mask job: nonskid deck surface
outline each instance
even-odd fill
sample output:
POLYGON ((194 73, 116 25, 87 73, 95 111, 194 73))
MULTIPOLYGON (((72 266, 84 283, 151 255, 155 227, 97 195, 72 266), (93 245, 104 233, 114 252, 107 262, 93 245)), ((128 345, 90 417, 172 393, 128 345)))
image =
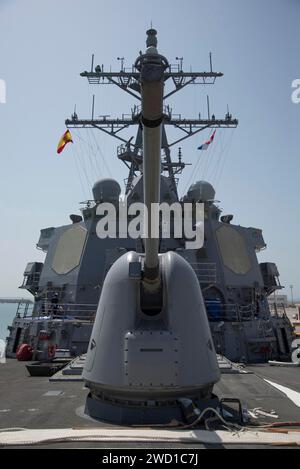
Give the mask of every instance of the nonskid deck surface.
POLYGON ((274 368, 274 372, 270 372, 269 364, 251 366, 245 368, 254 374, 223 375, 220 381, 214 388, 214 392, 220 397, 237 397, 247 405, 247 409, 250 410, 257 408, 261 408, 267 412, 274 410, 278 416, 278 419, 267 419, 269 423, 279 421, 300 422, 300 368, 290 369, 274 368), (283 393, 267 382, 265 380, 284 386, 288 390, 299 391, 299 407, 289 398, 283 393), (297 382, 297 386, 295 386, 294 382, 297 382), (289 373, 289 378, 286 374, 289 373))
POLYGON ((296 391, 300 393, 300 367, 296 367, 292 368, 287 367, 269 366, 265 364, 247 365, 247 370, 251 371, 260 377, 287 387, 296 391))
MULTIPOLYGON (((106 423, 92 421, 83 416, 83 409, 88 391, 80 381, 60 382, 51 382, 45 377, 30 377, 25 367, 25 363, 10 359, 4 364, 0 365, 0 429, 16 427, 31 429, 98 428, 117 428, 106 423)), ((286 421, 300 422, 300 408, 284 394, 268 383, 264 379, 283 385, 292 390, 300 392, 300 368, 272 368, 267 364, 245 367, 250 373, 233 374, 227 373, 222 375, 220 382, 215 386, 214 391, 219 397, 239 398, 246 404, 248 409, 253 409, 259 407, 267 411, 274 410, 278 415, 278 419, 263 419, 271 423, 275 421, 286 421)), ((138 443, 133 447, 149 447, 148 443, 138 443)), ((109 447, 119 447, 123 445, 112 443, 109 447)), ((93 443, 87 443, 84 447, 93 447, 93 443)), ((179 446, 171 443, 166 447, 174 447, 179 446)), ((165 447, 158 442, 155 447, 165 447)), ((96 443, 101 446, 105 443, 96 443)), ((129 442, 125 446, 130 446, 129 442)))

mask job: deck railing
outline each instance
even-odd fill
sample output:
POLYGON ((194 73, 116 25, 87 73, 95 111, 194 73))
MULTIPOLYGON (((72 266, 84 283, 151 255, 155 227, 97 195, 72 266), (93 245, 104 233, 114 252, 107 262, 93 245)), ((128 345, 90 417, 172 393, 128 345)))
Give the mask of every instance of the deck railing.
POLYGON ((32 309, 32 305, 26 305, 31 306, 31 310, 28 308, 23 308, 19 305, 17 312, 17 314, 21 317, 29 319, 33 318, 38 319, 55 319, 74 320, 78 320, 93 321, 95 317, 97 309, 98 304, 89 304, 67 303, 59 304, 51 303, 51 301, 45 301, 40 305, 40 309, 33 314, 32 309))

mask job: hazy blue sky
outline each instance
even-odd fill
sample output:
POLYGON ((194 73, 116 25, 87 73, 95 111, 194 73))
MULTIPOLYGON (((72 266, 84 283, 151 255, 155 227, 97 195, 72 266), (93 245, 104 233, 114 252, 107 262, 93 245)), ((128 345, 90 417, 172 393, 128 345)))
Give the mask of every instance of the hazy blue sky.
POLYGON ((181 194, 190 180, 208 178, 216 185, 217 197, 225 213, 233 213, 237 224, 262 228, 269 249, 260 254, 260 259, 278 263, 282 285, 294 285, 295 296, 300 296, 299 255, 300 250, 299 183, 300 161, 300 106, 291 102, 291 82, 300 76, 299 48, 300 40, 300 2, 296 0, 131 0, 127 1, 77 0, 0 0, 0 77, 7 83, 7 104, 0 104, 0 146, 1 168, 0 197, 1 211, 0 250, 0 296, 21 294, 16 287, 21 283, 25 264, 29 261, 40 261, 44 256, 34 248, 41 228, 68 223, 68 215, 78 211, 78 202, 91 197, 89 185, 102 176, 113 175, 122 185, 128 171, 116 157, 117 142, 99 133, 95 133, 102 154, 97 165, 87 143, 93 142, 92 132, 74 132, 75 144, 69 146, 59 158, 56 154, 57 142, 64 130, 64 121, 72 112, 76 102, 79 117, 90 116, 91 94, 96 93, 96 114, 120 115, 129 112, 134 102, 117 89, 110 87, 90 87, 78 73, 90 67, 91 54, 95 52, 95 62, 115 69, 121 66, 116 57, 125 56, 127 66, 131 66, 139 51, 145 47, 145 31, 151 23, 158 29, 159 51, 175 63, 175 56, 183 56, 185 68, 208 70, 208 52, 213 51, 214 70, 225 72, 214 87, 190 87, 170 101, 174 111, 193 117, 204 111, 205 97, 209 91, 212 111, 218 116, 225 116, 227 102, 231 111, 240 121, 239 129, 218 131, 214 145, 194 170, 200 155, 196 148, 210 133, 199 135, 182 145, 184 161, 194 163, 183 174, 179 187, 181 194))

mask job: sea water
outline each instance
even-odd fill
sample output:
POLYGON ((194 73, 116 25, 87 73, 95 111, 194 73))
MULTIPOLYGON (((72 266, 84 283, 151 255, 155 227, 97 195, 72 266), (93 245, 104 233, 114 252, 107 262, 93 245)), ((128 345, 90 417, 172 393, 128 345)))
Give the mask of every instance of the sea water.
POLYGON ((4 303, 0 303, 0 339, 4 339, 8 336, 9 332, 7 329, 7 326, 11 325, 14 317, 15 317, 17 309, 17 304, 4 303))

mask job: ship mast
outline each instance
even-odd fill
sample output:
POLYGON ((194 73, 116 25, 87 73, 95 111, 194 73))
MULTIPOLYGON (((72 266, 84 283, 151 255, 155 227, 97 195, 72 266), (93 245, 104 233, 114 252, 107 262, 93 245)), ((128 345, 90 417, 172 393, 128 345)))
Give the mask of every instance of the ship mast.
MULTIPOLYGON (((87 128, 98 129, 122 142, 117 150, 117 156, 128 167, 129 173, 126 185, 126 195, 132 187, 132 181, 139 171, 143 162, 143 145, 141 121, 141 104, 135 104, 131 110, 130 114, 123 114, 122 117, 112 118, 108 115, 95 117, 95 102, 93 98, 91 118, 79 119, 75 111, 70 118, 65 121, 67 128, 87 128), (128 140, 122 136, 122 131, 132 126, 137 126, 136 138, 128 140)), ((177 162, 171 160, 171 148, 185 140, 208 128, 235 128, 238 124, 238 120, 233 118, 228 110, 224 119, 210 115, 209 100, 207 96, 207 118, 202 118, 190 119, 184 118, 180 115, 174 115, 169 105, 164 104, 163 109, 162 134, 161 144, 162 152, 162 171, 168 172, 172 189, 178 198, 176 175, 181 173, 186 165, 181 159, 181 151, 177 162), (182 133, 174 141, 168 142, 166 129, 170 126, 182 133)), ((140 73, 135 64, 129 69, 124 67, 124 57, 118 58, 121 62, 121 68, 119 72, 106 71, 103 65, 94 65, 94 56, 93 54, 90 71, 84 71, 80 75, 88 79, 89 84, 96 85, 115 85, 141 103, 140 73)), ((213 71, 211 53, 210 56, 210 71, 183 71, 183 57, 178 58, 178 64, 169 64, 164 73, 164 82, 170 84, 171 88, 162 98, 165 104, 169 97, 182 90, 189 85, 213 85, 218 77, 223 77, 222 73, 213 71)))

